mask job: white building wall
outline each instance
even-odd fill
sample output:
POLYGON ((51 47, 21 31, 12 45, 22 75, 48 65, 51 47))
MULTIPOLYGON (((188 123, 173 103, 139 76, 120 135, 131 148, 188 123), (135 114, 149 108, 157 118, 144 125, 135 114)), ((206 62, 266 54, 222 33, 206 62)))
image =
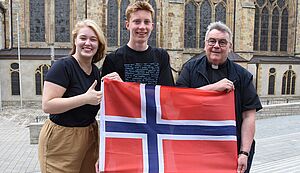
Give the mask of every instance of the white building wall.
MULTIPOLYGON (((274 96, 281 96, 282 82, 282 78, 284 74, 288 69, 289 71, 289 64, 262 64, 261 67, 262 65, 261 81, 260 81, 263 87, 262 86, 261 96, 269 96, 268 93, 268 89, 269 83, 268 85, 269 79, 269 70, 270 68, 274 68, 276 69, 275 86, 275 92, 274 96)), ((299 86, 300 82, 300 65, 292 65, 292 69, 296 74, 296 86, 299 86)), ((300 93, 300 87, 296 87, 295 90, 295 95, 299 95, 300 93)))
POLYGON ((5 40, 4 33, 5 35, 4 30, 4 19, 2 18, 4 18, 2 13, 0 13, 0 50, 4 48, 5 42, 5 40))
MULTIPOLYGON (((50 61, 48 60, 22 60, 21 63, 22 92, 22 99, 26 101, 41 101, 41 95, 36 95, 35 78, 35 71, 40 65, 45 64, 49 64, 50 66, 50 61)), ((0 67, 0 72, 1 76, 0 80, 2 87, 2 92, 1 90, 2 97, 2 101, 20 101, 20 95, 12 95, 11 80, 10 65, 13 63, 18 63, 18 60, 1 60, 0 67)))

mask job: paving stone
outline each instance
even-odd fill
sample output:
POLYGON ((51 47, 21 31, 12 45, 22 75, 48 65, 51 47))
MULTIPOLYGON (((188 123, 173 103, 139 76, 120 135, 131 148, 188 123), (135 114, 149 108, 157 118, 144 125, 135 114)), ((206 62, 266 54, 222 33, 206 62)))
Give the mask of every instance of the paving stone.
MULTIPOLYGON (((252 167, 251 173, 300 173, 300 119, 300 115, 295 115, 293 116, 288 116, 274 117, 266 119, 260 119, 256 121, 256 133, 255 138, 257 143, 255 156, 252 167)), ((39 173, 40 171, 38 161, 38 145, 31 145, 30 142, 29 128, 18 124, 7 119, 0 117, 0 173, 39 173)))

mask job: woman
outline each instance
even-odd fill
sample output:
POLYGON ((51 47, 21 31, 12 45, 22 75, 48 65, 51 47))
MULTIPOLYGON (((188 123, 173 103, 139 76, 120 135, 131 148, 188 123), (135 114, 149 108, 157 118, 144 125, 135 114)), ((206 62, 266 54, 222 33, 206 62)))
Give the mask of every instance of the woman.
POLYGON ((40 133, 39 142, 39 159, 42 173, 50 172, 87 173, 95 172, 94 165, 97 160, 99 148, 98 145, 98 126, 95 117, 100 107, 100 103, 102 96, 100 89, 100 74, 98 68, 93 64, 99 61, 104 57, 106 46, 106 42, 102 31, 94 21, 90 20, 85 20, 77 23, 72 33, 73 39, 73 47, 69 55, 55 62, 48 72, 45 79, 42 102, 42 107, 45 112, 50 114, 50 118, 45 123, 40 133))

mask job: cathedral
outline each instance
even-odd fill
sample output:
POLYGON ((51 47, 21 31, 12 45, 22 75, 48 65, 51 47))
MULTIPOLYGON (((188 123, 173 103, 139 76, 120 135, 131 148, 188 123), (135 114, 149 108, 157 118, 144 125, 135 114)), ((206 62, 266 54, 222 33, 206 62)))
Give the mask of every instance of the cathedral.
MULTIPOLYGON (((180 72, 183 64, 191 58, 196 58, 203 55, 204 39, 207 26, 213 21, 223 21, 233 32, 233 48, 228 58, 244 67, 253 74, 253 81, 258 94, 264 103, 274 102, 278 100, 282 102, 289 102, 300 98, 300 39, 300 1, 296 0, 146 0, 152 5, 155 11, 154 22, 154 27, 148 43, 149 45, 166 49, 170 55, 172 69, 175 80, 180 72)), ((4 105, 16 104, 20 102, 29 103, 40 103, 42 93, 44 77, 53 62, 69 53, 71 46, 71 32, 77 21, 88 18, 96 21, 103 30, 107 39, 108 53, 127 43, 129 35, 125 27, 125 13, 126 7, 135 0, 0 0, 0 102, 4 105)), ((101 69, 101 62, 96 65, 101 69)))

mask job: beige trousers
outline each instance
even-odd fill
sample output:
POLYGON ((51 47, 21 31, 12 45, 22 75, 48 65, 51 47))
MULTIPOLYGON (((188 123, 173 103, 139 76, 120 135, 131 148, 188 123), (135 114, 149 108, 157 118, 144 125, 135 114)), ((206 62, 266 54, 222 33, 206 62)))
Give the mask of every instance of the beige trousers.
POLYGON ((98 158, 99 154, 99 147, 98 143, 99 139, 97 122, 92 124, 87 127, 66 127, 60 126, 54 123, 50 120, 46 120, 46 121, 41 130, 39 138, 39 159, 41 171, 43 173, 95 173, 95 164, 98 158))

